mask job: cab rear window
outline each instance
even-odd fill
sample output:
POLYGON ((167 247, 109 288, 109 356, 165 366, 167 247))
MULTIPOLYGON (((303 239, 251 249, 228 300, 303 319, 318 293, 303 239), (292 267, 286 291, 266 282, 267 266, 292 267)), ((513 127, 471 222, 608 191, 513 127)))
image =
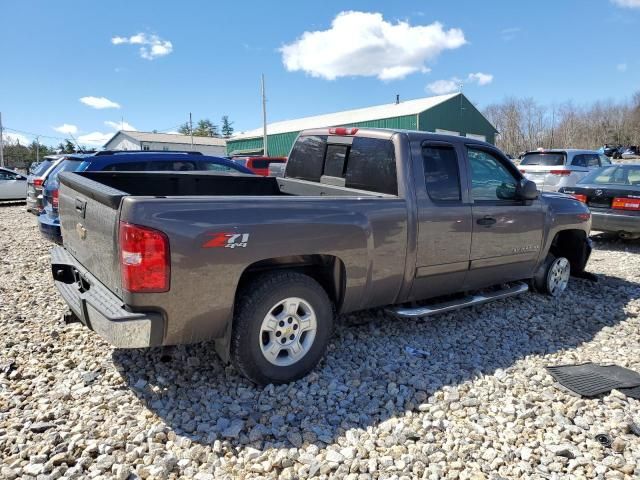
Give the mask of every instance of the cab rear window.
POLYGON ((313 135, 299 137, 288 160, 286 173, 287 177, 311 181, 320 182, 322 176, 342 178, 346 187, 356 189, 392 195, 398 195, 396 163, 393 143, 389 140, 364 137, 354 137, 352 145, 336 144, 327 144, 327 136, 313 135))

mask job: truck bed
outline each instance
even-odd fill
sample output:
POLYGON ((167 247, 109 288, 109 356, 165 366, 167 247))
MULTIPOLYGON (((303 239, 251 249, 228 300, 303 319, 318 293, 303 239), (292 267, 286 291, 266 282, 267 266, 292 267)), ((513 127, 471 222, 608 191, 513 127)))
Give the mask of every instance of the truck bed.
POLYGON ((79 173, 63 173, 60 182, 89 197, 115 209, 125 195, 165 197, 186 196, 352 196, 384 197, 386 195, 331 185, 292 179, 233 174, 223 174, 204 172, 83 172, 79 173))

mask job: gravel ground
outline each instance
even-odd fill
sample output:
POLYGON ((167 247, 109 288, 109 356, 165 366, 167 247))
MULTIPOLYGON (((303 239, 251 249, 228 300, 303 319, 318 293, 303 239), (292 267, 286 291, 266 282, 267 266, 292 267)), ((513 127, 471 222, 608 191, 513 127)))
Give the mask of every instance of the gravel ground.
POLYGON ((599 284, 573 278, 568 292, 561 300, 530 294, 421 321, 397 321, 378 309, 344 318, 321 365, 307 377, 290 385, 257 388, 220 362, 209 344, 167 349, 117 351, 79 324, 65 326, 60 319, 66 308, 53 287, 48 270, 48 244, 39 237, 34 217, 24 212, 24 206, 0 207, 0 477, 5 478, 256 478, 458 478, 462 479, 517 478, 640 478, 640 437, 630 432, 630 421, 640 425, 640 403, 616 391, 596 399, 581 399, 558 390, 544 369, 545 365, 591 361, 614 363, 640 371, 640 244, 598 238, 589 270, 600 275, 599 284), (602 447, 593 436, 607 432, 614 441, 613 447, 602 447), (407 346, 427 352, 426 358, 413 356, 404 351, 407 346))

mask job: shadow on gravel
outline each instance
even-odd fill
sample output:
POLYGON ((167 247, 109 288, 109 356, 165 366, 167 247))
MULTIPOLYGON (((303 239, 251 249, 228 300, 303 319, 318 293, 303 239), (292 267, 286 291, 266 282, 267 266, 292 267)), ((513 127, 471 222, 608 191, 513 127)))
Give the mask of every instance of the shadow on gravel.
POLYGON ((26 200, 10 200, 6 201, 0 201, 0 208, 5 207, 11 207, 15 206, 26 205, 26 200))
MULTIPOLYGON (((612 326, 625 319, 624 308, 631 299, 640 297, 640 285, 614 277, 600 276, 598 284, 574 278, 565 297, 557 299, 531 293, 478 307, 440 315, 427 320, 396 320, 379 309, 344 317, 322 363, 305 378, 288 385, 258 388, 242 378, 218 359, 211 344, 201 344, 171 349, 114 351, 113 359, 122 377, 143 403, 177 433, 203 444, 210 444, 217 439, 228 439, 238 446, 252 445, 257 448, 300 446, 301 442, 314 443, 321 447, 352 429, 364 429, 417 409, 437 390, 445 386, 456 386, 484 375, 495 375, 508 383, 510 367, 518 360, 530 355, 542 355, 573 348, 589 341, 605 327, 612 326), (414 357, 404 352, 407 345, 430 353, 427 359, 414 357)), ((460 389, 461 402, 472 396, 467 387, 460 389)), ((482 402, 482 397, 471 401, 482 402)))
POLYGON ((637 253, 635 252, 640 252, 640 239, 630 240, 624 240, 619 238, 617 234, 601 232, 602 233, 592 234, 590 238, 592 239, 594 248, 597 250, 606 251, 617 251, 622 252, 627 251, 637 253))

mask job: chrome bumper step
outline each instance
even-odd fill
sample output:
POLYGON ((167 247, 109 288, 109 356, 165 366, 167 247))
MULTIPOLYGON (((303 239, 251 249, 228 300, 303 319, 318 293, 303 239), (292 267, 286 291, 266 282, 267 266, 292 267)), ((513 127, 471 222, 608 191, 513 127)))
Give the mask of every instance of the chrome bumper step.
POLYGON ((526 283, 520 282, 506 288, 488 293, 467 296, 460 299, 435 304, 416 307, 396 307, 388 308, 386 311, 400 318, 420 318, 451 311, 471 306, 478 305, 492 301, 510 297, 527 292, 530 289, 526 283))

